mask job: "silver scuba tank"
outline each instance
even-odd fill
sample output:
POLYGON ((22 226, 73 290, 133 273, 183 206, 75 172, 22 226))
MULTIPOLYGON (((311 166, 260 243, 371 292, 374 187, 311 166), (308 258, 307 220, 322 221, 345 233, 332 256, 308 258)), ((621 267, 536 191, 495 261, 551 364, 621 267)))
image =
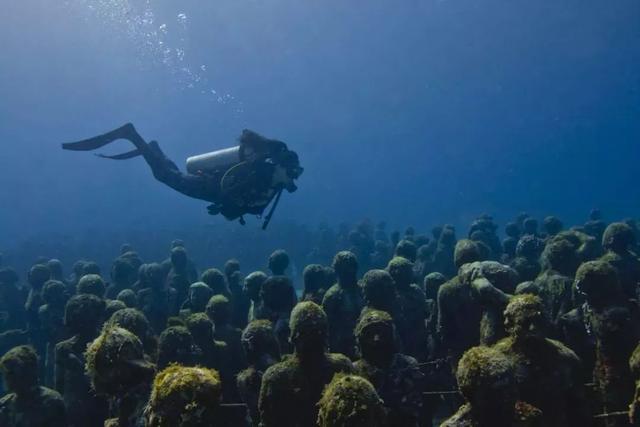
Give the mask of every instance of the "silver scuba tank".
POLYGON ((225 169, 241 161, 240 146, 237 146, 223 149, 190 157, 187 159, 186 164, 187 172, 191 174, 197 174, 203 172, 211 172, 217 170, 225 169))

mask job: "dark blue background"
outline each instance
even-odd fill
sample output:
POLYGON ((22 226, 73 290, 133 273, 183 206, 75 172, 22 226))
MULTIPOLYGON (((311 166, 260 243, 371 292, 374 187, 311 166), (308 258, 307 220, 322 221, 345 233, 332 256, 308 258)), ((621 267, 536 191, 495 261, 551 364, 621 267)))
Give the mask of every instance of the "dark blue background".
MULTIPOLYGON (((99 133, 132 120, 146 139, 155 139, 181 167, 187 156, 231 145, 244 126, 283 140, 298 151, 306 169, 298 193, 285 197, 275 221, 316 222, 387 218, 392 224, 425 227, 444 221, 466 226, 477 213, 492 212, 502 224, 522 209, 539 216, 555 212, 568 223, 582 222, 593 205, 601 207, 609 219, 637 215, 640 191, 637 168, 640 151, 640 3, 636 0, 508 0, 385 1, 381 0, 218 0, 214 1, 22 0, 3 3, 0 56, 0 237, 9 240, 44 231, 93 228, 197 227, 223 219, 207 217, 204 203, 187 199, 155 182, 143 161, 111 162, 83 153, 62 152, 58 143, 99 133), (173 51, 165 65, 161 51, 165 47, 185 49, 182 61, 173 51), (166 35, 156 33, 161 24, 166 24, 166 35), (220 93, 234 97, 218 103, 220 93)), ((122 143, 108 152, 129 149, 122 143)))

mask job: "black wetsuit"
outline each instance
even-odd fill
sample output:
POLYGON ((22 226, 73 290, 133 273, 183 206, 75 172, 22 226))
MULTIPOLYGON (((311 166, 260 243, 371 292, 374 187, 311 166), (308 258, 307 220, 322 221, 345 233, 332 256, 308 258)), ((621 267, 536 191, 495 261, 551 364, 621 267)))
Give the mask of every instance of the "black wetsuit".
POLYGON ((250 153, 251 160, 244 161, 244 167, 240 172, 242 179, 231 189, 223 190, 223 178, 229 169, 203 172, 199 174, 184 174, 162 151, 156 141, 146 142, 130 123, 119 128, 96 137, 76 142, 63 144, 63 149, 78 151, 93 151, 121 138, 134 143, 135 149, 119 155, 109 156, 99 154, 100 157, 117 160, 121 160, 142 156, 150 167, 155 178, 173 189, 187 196, 213 203, 208 209, 210 214, 220 213, 230 220, 238 218, 245 214, 261 215, 273 198, 285 189, 292 193, 296 188, 293 182, 302 172, 296 154, 288 150, 285 144, 279 141, 266 139, 246 129, 241 137, 241 148, 250 153), (272 180, 278 166, 269 156, 270 153, 277 157, 293 159, 286 168, 291 182, 285 185, 278 184, 274 187, 272 180))

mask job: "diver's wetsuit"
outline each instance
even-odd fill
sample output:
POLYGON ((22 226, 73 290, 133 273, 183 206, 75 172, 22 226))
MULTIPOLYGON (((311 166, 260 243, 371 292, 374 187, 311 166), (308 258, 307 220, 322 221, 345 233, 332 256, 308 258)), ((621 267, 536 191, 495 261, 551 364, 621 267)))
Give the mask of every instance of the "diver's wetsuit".
POLYGON ((102 147, 119 139, 125 139, 133 143, 137 149, 120 155, 112 156, 99 155, 101 157, 119 160, 142 156, 150 167, 156 179, 179 192, 191 197, 214 203, 220 202, 220 176, 205 174, 200 175, 186 174, 182 173, 173 161, 165 156, 156 141, 146 142, 138 133, 132 124, 126 124, 120 128, 96 137, 73 143, 62 144, 64 149, 78 151, 91 151, 102 147))
MULTIPOLYGON (((244 130, 240 139, 241 163, 210 171, 200 171, 196 174, 182 172, 162 151, 156 141, 146 142, 138 133, 132 124, 127 124, 119 128, 99 136, 76 142, 63 144, 63 149, 78 151, 92 151, 107 145, 119 139, 124 139, 133 143, 135 147, 133 151, 111 156, 97 154, 101 157, 116 160, 122 160, 142 156, 150 167, 156 179, 177 191, 190 197, 213 203, 208 208, 210 214, 221 214, 230 220, 238 218, 243 222, 242 216, 246 214, 260 215, 275 197, 276 203, 282 191, 294 192, 297 188, 294 182, 304 170, 300 167, 297 154, 287 148, 286 144, 280 141, 267 139, 249 130, 244 130), (230 177, 225 181, 226 176, 230 177)), ((263 228, 267 225, 271 214, 268 215, 263 228)))

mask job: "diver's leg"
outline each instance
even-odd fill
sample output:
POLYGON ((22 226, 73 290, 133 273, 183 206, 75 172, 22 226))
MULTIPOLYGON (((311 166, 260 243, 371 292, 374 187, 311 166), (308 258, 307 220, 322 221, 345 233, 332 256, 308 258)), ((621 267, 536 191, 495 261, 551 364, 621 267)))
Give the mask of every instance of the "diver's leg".
POLYGON ((107 133, 91 138, 76 142, 62 144, 63 149, 77 151, 91 151, 105 146, 117 140, 122 139, 129 141, 134 144, 135 150, 113 156, 99 155, 100 157, 118 160, 127 159, 142 155, 156 175, 162 175, 162 170, 167 168, 177 170, 175 164, 168 159, 161 150, 155 141, 148 145, 130 122, 123 126, 107 133))
POLYGON ((194 175, 182 173, 175 163, 168 158, 162 151, 156 141, 152 141, 147 145, 147 149, 142 153, 146 161, 149 165, 155 178, 166 185, 181 193, 191 197, 215 203, 219 201, 220 196, 219 183, 214 177, 206 175, 194 175))
POLYGON ((100 156, 112 159, 119 160, 142 156, 150 167, 155 178, 166 185, 190 197, 196 198, 215 203, 219 200, 219 183, 210 177, 197 175, 183 174, 172 160, 166 157, 156 141, 146 142, 136 130, 132 124, 128 124, 99 136, 76 142, 63 144, 63 149, 78 151, 90 151, 100 148, 120 139, 126 139, 135 145, 135 150, 115 156, 100 156))

